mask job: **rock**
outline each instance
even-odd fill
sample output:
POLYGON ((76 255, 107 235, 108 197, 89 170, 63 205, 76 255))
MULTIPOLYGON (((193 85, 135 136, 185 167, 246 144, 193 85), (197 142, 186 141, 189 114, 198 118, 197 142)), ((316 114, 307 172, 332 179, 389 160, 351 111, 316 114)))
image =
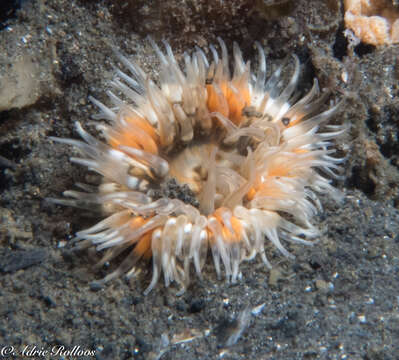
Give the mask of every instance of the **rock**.
POLYGON ((27 55, 23 55, 13 63, 9 64, 1 64, 0 67, 4 67, 7 68, 7 72, 0 75, 0 81, 1 85, 0 90, 0 111, 9 110, 15 108, 22 108, 33 104, 37 101, 41 94, 39 72, 38 67, 31 56, 27 55))

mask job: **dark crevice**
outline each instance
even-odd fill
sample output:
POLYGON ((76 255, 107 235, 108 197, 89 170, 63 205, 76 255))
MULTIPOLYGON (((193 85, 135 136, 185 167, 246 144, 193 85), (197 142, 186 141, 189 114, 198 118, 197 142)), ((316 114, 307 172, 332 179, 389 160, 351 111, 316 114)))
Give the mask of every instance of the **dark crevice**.
POLYGON ((21 5, 24 1, 25 0, 1 0, 0 3, 0 30, 4 29, 8 24, 8 20, 9 20, 15 17, 18 10, 20 9, 21 5))
POLYGON ((354 52, 360 57, 361 57, 368 54, 373 52, 375 50, 375 46, 369 44, 361 43, 356 46, 355 45, 354 52))
POLYGON ((341 61, 342 61, 345 56, 347 56, 347 53, 348 41, 343 32, 344 31, 344 27, 340 27, 337 32, 336 34, 336 38, 332 48, 333 48, 333 53, 334 57, 341 61))
POLYGON ((356 188, 360 190, 368 196, 373 196, 375 193, 376 185, 375 183, 369 176, 366 168, 358 166, 354 166, 352 170, 352 174, 350 177, 347 182, 347 186, 351 188, 356 188))
POLYGON ((23 158, 27 156, 31 151, 24 146, 19 140, 15 139, 14 139, 0 144, 0 151, 1 155, 10 161, 17 163, 23 158))
POLYGON ((375 140, 382 155, 390 161, 393 166, 399 167, 399 161, 398 157, 399 153, 399 120, 399 109, 395 106, 384 106, 378 114, 370 110, 366 123, 368 128, 375 136, 375 140))
POLYGON ((369 111, 368 117, 366 120, 366 125, 371 132, 376 133, 377 133, 378 129, 376 118, 374 113, 370 113, 369 111))
POLYGON ((301 89, 308 89, 304 91, 306 92, 312 88, 314 79, 317 78, 317 72, 312 62, 311 55, 308 47, 306 45, 296 49, 296 54, 298 57, 302 66, 299 80, 299 84, 301 84, 301 89))

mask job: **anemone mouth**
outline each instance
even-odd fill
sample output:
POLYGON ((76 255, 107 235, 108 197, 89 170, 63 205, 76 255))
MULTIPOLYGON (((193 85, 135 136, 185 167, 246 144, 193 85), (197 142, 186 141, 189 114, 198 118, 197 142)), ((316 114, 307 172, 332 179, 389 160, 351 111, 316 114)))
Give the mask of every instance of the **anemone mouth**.
POLYGON ((138 65, 117 52, 120 62, 130 71, 129 75, 117 69, 112 85, 118 92, 107 91, 113 106, 107 106, 92 98, 102 112, 95 117, 110 120, 110 125, 99 124, 98 128, 106 138, 106 144, 89 135, 78 122, 76 128, 83 141, 68 139, 53 139, 77 147, 83 156, 71 160, 103 175, 103 183, 95 190, 85 185, 80 185, 84 192, 67 191, 63 194, 70 199, 52 199, 57 204, 84 207, 100 205, 109 216, 92 227, 75 234, 80 247, 94 246, 105 252, 99 265, 127 254, 117 269, 105 278, 104 282, 123 274, 133 276, 140 258, 152 258, 153 268, 152 280, 145 293, 151 291, 163 272, 166 286, 176 280, 185 289, 189 281, 191 263, 199 277, 210 246, 218 277, 223 264, 227 279, 236 282, 240 262, 259 254, 266 265, 271 267, 265 253, 265 239, 269 240, 286 257, 293 258, 280 241, 307 243, 319 233, 310 220, 321 207, 316 193, 336 193, 328 179, 320 174, 319 169, 331 177, 338 177, 339 164, 343 160, 329 156, 334 152, 332 140, 345 130, 343 126, 325 125, 337 109, 337 105, 321 113, 314 115, 326 99, 319 95, 317 80, 307 95, 298 100, 296 89, 300 72, 299 60, 294 55, 294 71, 288 83, 282 83, 280 68, 266 81, 266 63, 263 49, 258 43, 259 65, 255 76, 251 71, 249 62, 244 62, 239 48, 235 43, 233 48, 234 69, 230 72, 227 49, 223 41, 219 39, 222 56, 211 46, 213 60, 209 62, 203 51, 198 49, 191 55, 184 55, 185 71, 181 70, 169 45, 165 43, 166 54, 151 42, 160 60, 160 86, 155 85, 138 65), (186 188, 187 198, 161 193, 162 185, 174 179, 179 185, 186 188))

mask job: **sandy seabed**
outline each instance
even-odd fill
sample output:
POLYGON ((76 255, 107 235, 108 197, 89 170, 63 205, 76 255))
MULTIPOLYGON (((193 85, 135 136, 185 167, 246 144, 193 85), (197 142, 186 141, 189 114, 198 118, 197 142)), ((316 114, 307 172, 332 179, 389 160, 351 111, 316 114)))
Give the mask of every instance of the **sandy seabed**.
POLYGON ((232 1, 228 3, 194 0, 189 4, 174 0, 165 2, 125 1, 123 6, 111 1, 30 0, 22 3, 22 8, 6 21, 0 34, 0 248, 0 357, 15 353, 16 358, 25 358, 164 359, 397 359, 399 331, 399 113, 399 81, 399 46, 375 47, 361 44, 351 49, 343 34, 343 16, 341 8, 330 1, 232 1), (270 248, 273 271, 268 271, 259 258, 241 265, 242 280, 233 285, 217 279, 210 258, 205 268, 203 280, 195 279, 184 295, 176 297, 177 287, 165 288, 161 282, 146 298, 142 294, 151 277, 151 266, 143 264, 143 272, 130 282, 120 279, 100 288, 91 282, 106 275, 107 269, 95 274, 92 268, 97 256, 90 252, 72 253, 67 241, 77 231, 96 222, 95 216, 69 208, 63 208, 46 203, 43 198, 58 196, 75 183, 93 181, 93 175, 70 163, 71 148, 50 142, 48 136, 77 137, 72 124, 78 120, 93 130, 90 117, 97 110, 87 101, 89 94, 106 102, 105 90, 113 72, 113 46, 134 57, 142 67, 156 77, 157 60, 145 36, 171 41, 179 60, 184 51, 196 45, 205 48, 221 35, 231 50, 233 41, 237 41, 246 57, 256 63, 256 49, 251 45, 258 40, 266 50, 270 72, 288 55, 296 52, 304 68, 300 85, 306 90, 310 88, 314 77, 337 98, 345 98, 345 102, 335 119, 351 126, 346 136, 336 144, 341 154, 348 154, 343 181, 336 183, 345 196, 342 204, 322 197, 324 212, 314 219, 323 232, 315 247, 292 247, 296 261, 283 260, 270 248), (228 346, 238 330, 243 330, 234 345, 228 346))

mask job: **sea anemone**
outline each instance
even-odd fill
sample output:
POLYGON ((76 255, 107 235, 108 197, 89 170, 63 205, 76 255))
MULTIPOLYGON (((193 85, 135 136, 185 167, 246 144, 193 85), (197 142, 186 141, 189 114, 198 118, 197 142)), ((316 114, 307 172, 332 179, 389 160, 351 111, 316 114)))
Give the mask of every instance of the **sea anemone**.
POLYGON ((339 164, 344 160, 330 156, 335 152, 332 141, 346 129, 341 125, 327 125, 327 121, 336 111, 338 104, 321 113, 315 113, 326 101, 327 94, 320 96, 317 79, 307 94, 301 98, 296 88, 300 74, 300 60, 293 55, 294 68, 292 76, 286 84, 282 79, 283 64, 267 80, 265 54, 260 44, 255 44, 259 55, 258 68, 255 75, 250 71, 250 62, 245 62, 237 43, 233 48, 233 70, 231 74, 226 44, 219 38, 221 57, 214 46, 210 46, 211 62, 199 47, 190 55, 184 53, 184 72, 180 67, 169 44, 165 42, 165 53, 151 40, 152 45, 160 61, 159 86, 137 64, 116 51, 116 55, 130 74, 117 69, 115 78, 111 83, 116 92, 107 91, 112 106, 107 106, 95 99, 90 99, 102 112, 95 117, 110 121, 96 125, 107 142, 97 140, 76 123, 76 129, 82 140, 51 138, 59 142, 74 146, 83 157, 71 157, 72 161, 102 175, 104 181, 98 186, 78 184, 82 191, 64 191, 65 199, 50 199, 57 204, 87 208, 100 207, 107 217, 92 227, 76 233, 79 249, 93 246, 99 251, 105 251, 98 265, 122 259, 119 267, 100 281, 105 282, 122 275, 129 277, 136 274, 139 259, 152 259, 152 279, 144 294, 152 290, 163 272, 166 287, 175 280, 185 290, 189 282, 191 266, 200 277, 210 247, 218 278, 222 273, 222 264, 227 280, 237 282, 240 263, 259 254, 266 266, 271 267, 265 251, 268 239, 285 257, 294 258, 281 241, 311 245, 319 233, 310 221, 321 208, 317 195, 326 193, 339 196, 329 179, 338 177, 339 164), (160 189, 169 181, 174 181, 186 196, 165 196, 160 189))

